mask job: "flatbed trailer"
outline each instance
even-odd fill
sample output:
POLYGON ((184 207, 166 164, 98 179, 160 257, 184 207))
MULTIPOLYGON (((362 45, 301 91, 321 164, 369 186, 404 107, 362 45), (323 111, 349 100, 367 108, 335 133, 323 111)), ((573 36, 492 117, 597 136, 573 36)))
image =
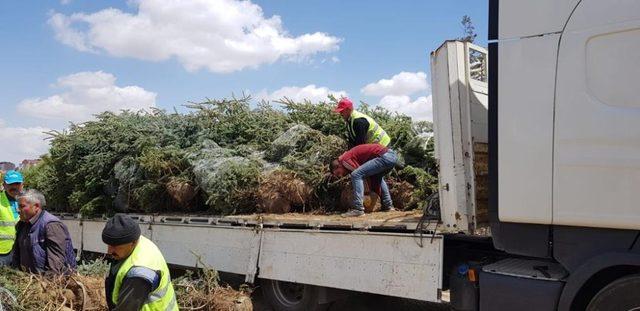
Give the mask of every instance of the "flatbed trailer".
MULTIPOLYGON (((260 279, 310 285, 307 290, 320 290, 326 298, 324 302, 330 302, 335 290, 347 290, 435 302, 441 302, 443 255, 443 234, 436 231, 436 223, 431 222, 416 230, 420 223, 416 220, 417 212, 394 212, 388 213, 375 213, 373 219, 342 220, 332 216, 298 215, 294 217, 261 215, 225 217, 129 215, 139 222, 142 234, 152 240, 162 251, 169 264, 187 267, 200 267, 206 265, 219 271, 243 275, 247 283, 253 283, 260 279)), ((82 219, 76 215, 60 214, 61 219, 68 227, 76 247, 82 252, 104 253, 107 249, 100 238, 106 219, 82 219)), ((283 291, 276 290, 275 295, 287 295, 283 291)))

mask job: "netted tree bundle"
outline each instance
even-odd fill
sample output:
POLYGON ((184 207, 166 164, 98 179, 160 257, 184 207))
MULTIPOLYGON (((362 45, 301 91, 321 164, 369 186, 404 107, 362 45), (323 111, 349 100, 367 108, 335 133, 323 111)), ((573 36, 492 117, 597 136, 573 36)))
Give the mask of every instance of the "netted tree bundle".
POLYGON ((418 207, 422 202, 426 202, 427 197, 433 193, 438 191, 437 186, 437 177, 430 174, 421 168, 408 165, 393 174, 390 185, 392 196, 395 191, 395 196, 394 200, 399 200, 399 205, 403 205, 403 209, 413 209, 418 207))
POLYGON ((267 160, 276 162, 280 161, 285 157, 292 154, 307 151, 313 146, 319 143, 324 135, 320 132, 312 129, 308 126, 300 124, 296 124, 277 137, 270 145, 265 153, 265 157, 267 160))
POLYGON ((266 172, 261 175, 257 195, 257 202, 259 211, 270 213, 288 213, 295 207, 303 207, 309 203, 313 189, 309 186, 292 171, 280 169, 270 171, 266 172))
POLYGON ((170 177, 168 182, 165 185, 166 191, 173 200, 181 209, 186 210, 191 210, 195 208, 194 200, 196 199, 198 193, 195 185, 189 180, 183 178, 175 177, 170 177))
MULTIPOLYGON (((296 175, 307 183, 311 187, 316 188, 322 180, 323 175, 327 172, 328 164, 347 149, 346 141, 334 135, 324 135, 305 126, 296 125, 275 140, 293 135, 291 132, 303 132, 307 134, 301 136, 304 141, 297 144, 292 148, 287 149, 283 147, 286 144, 278 144, 277 150, 289 150, 278 154, 283 156, 279 158, 279 163, 285 168, 296 172, 296 175)), ((286 139, 281 140, 286 142, 286 139)))
MULTIPOLYGON (((256 106, 247 95, 240 98, 212 100, 190 104, 188 113, 170 113, 159 110, 143 112, 100 113, 94 120, 80 124, 72 124, 65 132, 51 132, 51 148, 41 163, 25 172, 26 186, 44 191, 51 210, 81 213, 85 215, 111 214, 115 212, 178 212, 207 211, 223 214, 254 212, 263 199, 256 197, 267 184, 260 185, 259 176, 274 169, 291 171, 311 191, 303 203, 305 210, 333 212, 341 209, 340 198, 344 188, 339 184, 326 182, 328 163, 347 150, 344 119, 332 111, 336 98, 320 103, 300 102, 284 99, 276 106, 263 102, 256 106)), ((377 107, 372 109, 363 104, 358 109, 373 117, 392 138, 392 148, 405 158, 409 168, 389 174, 414 186, 412 197, 422 199, 435 188, 435 162, 432 155, 433 140, 426 140, 419 133, 431 130, 428 123, 413 123, 411 118, 377 107)), ((277 190, 272 205, 297 207, 300 203, 277 190)))
POLYGON ((206 203, 212 212, 227 214, 250 212, 255 209, 255 193, 258 183, 258 177, 261 171, 261 166, 259 162, 240 156, 233 150, 219 147, 216 143, 206 140, 199 149, 188 156, 197 184, 208 196, 206 203))
MULTIPOLYGON (((155 147, 144 150, 139 157, 127 156, 116 163, 113 170, 114 183, 107 183, 106 189, 116 187, 115 196, 113 200, 113 206, 116 211, 123 212, 130 211, 155 212, 175 210, 180 211, 189 211, 195 209, 194 201, 197 195, 197 191, 193 183, 190 179, 190 172, 187 168, 184 151, 171 147, 159 148, 155 147)), ((106 194, 111 194, 109 190, 105 190, 106 194)))
POLYGON ((412 209, 416 208, 420 201, 420 197, 414 196, 415 187, 408 182, 392 178, 387 180, 388 185, 394 206, 398 210, 412 209))
POLYGON ((114 184, 117 185, 116 195, 113 204, 116 210, 120 212, 126 212, 131 204, 131 192, 142 180, 142 178, 138 163, 134 158, 129 156, 123 158, 117 162, 113 169, 115 182, 114 184))

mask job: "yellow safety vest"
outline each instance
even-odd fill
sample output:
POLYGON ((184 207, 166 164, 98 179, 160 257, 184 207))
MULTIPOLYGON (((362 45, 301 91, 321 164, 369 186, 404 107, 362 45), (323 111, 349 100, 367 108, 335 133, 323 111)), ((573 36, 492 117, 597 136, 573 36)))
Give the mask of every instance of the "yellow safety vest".
POLYGON ((390 137, 374 119, 363 113, 353 110, 349 118, 350 124, 349 128, 351 136, 355 138, 356 134, 353 128, 353 124, 355 119, 360 118, 364 118, 369 122, 369 127, 367 133, 367 143, 378 143, 386 147, 388 146, 391 140, 390 137))
POLYGON ((161 278, 160 283, 156 289, 152 291, 140 310, 145 311, 179 311, 173 286, 171 282, 169 270, 167 265, 160 251, 155 244, 143 236, 140 236, 138 243, 131 255, 123 262, 117 273, 111 298, 113 303, 117 305, 120 288, 125 277, 130 269, 135 266, 140 267, 145 267, 161 273, 161 278))
POLYGON ((6 191, 2 191, 0 194, 0 255, 8 254, 12 250, 13 246, 16 236, 16 231, 15 226, 18 220, 15 216, 13 212, 12 207, 6 194, 6 191))

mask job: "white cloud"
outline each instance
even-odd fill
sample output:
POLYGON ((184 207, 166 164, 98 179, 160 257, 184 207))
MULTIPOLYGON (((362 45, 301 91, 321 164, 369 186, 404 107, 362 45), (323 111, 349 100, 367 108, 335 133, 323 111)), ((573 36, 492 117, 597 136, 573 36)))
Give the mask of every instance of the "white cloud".
POLYGON ((55 37, 59 41, 76 49, 80 51, 87 52, 96 52, 89 46, 88 42, 87 35, 81 31, 71 27, 72 20, 63 15, 59 14, 55 14, 51 16, 48 22, 54 29, 56 33, 55 37))
POLYGON ((360 90, 363 94, 371 96, 402 95, 411 95, 420 91, 426 91, 429 89, 429 85, 427 81, 427 75, 423 72, 401 72, 395 75, 390 79, 382 79, 376 82, 367 85, 360 90))
POLYGON ((427 75, 423 72, 406 72, 402 71, 389 79, 382 79, 376 82, 370 83, 360 90, 365 95, 381 97, 378 105, 387 109, 410 116, 415 120, 425 120, 432 121, 433 117, 432 100, 431 95, 425 96, 420 96, 413 100, 411 96, 417 93, 428 95, 430 87, 427 81, 427 75))
POLYGON ((43 133, 44 132, 50 130, 43 127, 31 127, 27 128, 21 127, 8 127, 4 125, 4 122, 0 122, 0 139, 5 145, 0 154, 0 161, 9 161, 17 164, 24 159, 34 159, 46 153, 49 147, 49 141, 44 139, 49 136, 43 133))
POLYGON ((60 2, 62 5, 66 5, 72 2, 70 1, 72 0, 60 0, 60 2))
POLYGON ((128 110, 137 111, 150 108, 155 106, 156 93, 150 92, 138 86, 130 86, 120 87, 115 85, 116 77, 108 73, 99 71, 95 72, 81 72, 62 77, 57 80, 56 87, 68 89, 68 91, 45 98, 33 98, 23 100, 17 107, 18 112, 24 115, 44 119, 80 122, 91 119, 94 114, 106 111, 118 112, 122 110, 128 110))
POLYGON ((121 57, 129 57, 151 61, 162 61, 174 57, 189 71, 206 68, 213 72, 225 73, 275 62, 280 59, 298 60, 307 58, 319 52, 329 52, 338 50, 341 39, 322 32, 308 33, 297 36, 293 36, 286 31, 279 16, 265 17, 262 8, 250 1, 228 0, 138 0, 131 3, 139 10, 133 14, 113 8, 105 9, 91 14, 79 13, 68 15, 53 13, 49 21, 59 41, 81 51, 98 51, 121 57))
POLYGON ((410 116, 417 121, 424 120, 431 121, 433 120, 432 97, 431 95, 418 97, 416 100, 412 101, 410 97, 406 95, 387 95, 381 99, 378 105, 387 109, 393 111, 410 116))
POLYGON ((327 87, 317 87, 313 84, 302 87, 289 86, 281 88, 269 94, 265 89, 254 96, 257 100, 263 100, 272 101, 281 99, 286 97, 295 101, 302 101, 307 99, 314 103, 319 102, 324 102, 328 101, 328 95, 332 95, 338 98, 347 96, 347 92, 343 90, 337 91, 328 89, 327 87))

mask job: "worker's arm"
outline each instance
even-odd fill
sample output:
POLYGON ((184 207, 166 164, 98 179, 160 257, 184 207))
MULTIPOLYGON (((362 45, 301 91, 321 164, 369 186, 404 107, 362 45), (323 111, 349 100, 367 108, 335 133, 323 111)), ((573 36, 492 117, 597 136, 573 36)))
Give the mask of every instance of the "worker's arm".
POLYGON ((159 285, 160 277, 156 271, 143 267, 132 267, 129 271, 124 279, 119 291, 118 302, 114 309, 118 311, 133 310, 140 310, 142 306, 148 298, 150 293, 159 285))
POLYGON ((355 153, 359 152, 359 148, 354 147, 348 151, 342 154, 338 159, 338 160, 342 165, 342 166, 350 172, 354 171, 356 169, 360 166, 356 159, 357 159, 355 153))
POLYGON ((367 134, 369 127, 369 122, 364 118, 358 118, 354 120, 353 125, 353 130, 355 134, 355 138, 354 145, 355 146, 368 143, 367 142, 367 134))
POLYGON ((46 257, 46 271, 56 274, 61 274, 66 272, 66 233, 62 223, 58 222, 50 222, 46 227, 45 243, 46 257))

